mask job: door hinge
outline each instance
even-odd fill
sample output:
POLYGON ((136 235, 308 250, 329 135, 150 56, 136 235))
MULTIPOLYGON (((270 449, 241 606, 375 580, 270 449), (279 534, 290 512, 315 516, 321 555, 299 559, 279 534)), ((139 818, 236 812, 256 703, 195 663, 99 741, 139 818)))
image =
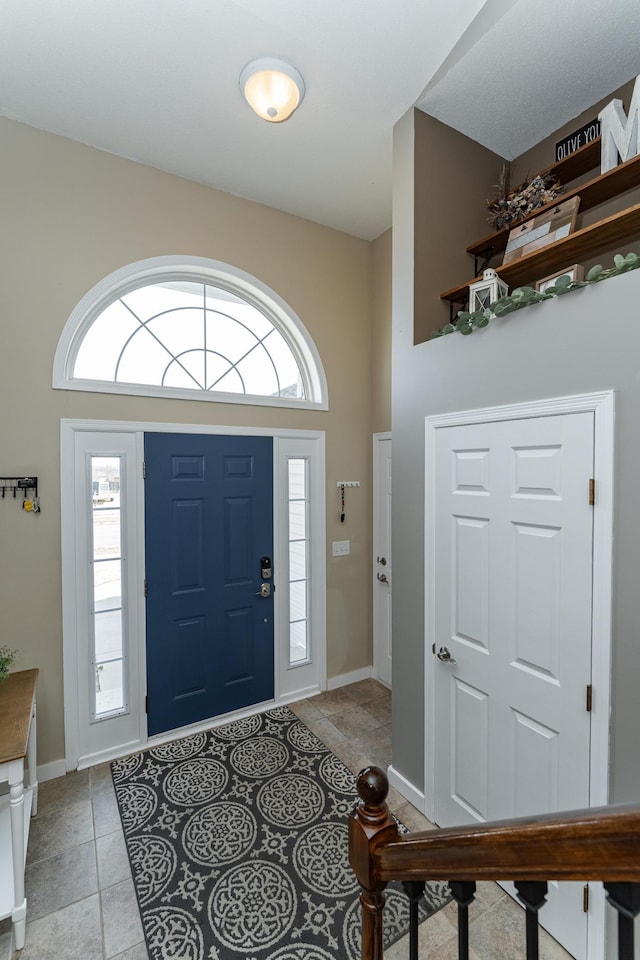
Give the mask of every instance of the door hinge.
POLYGON ((589 505, 594 506, 595 504, 595 479, 590 477, 589 482, 589 505))
POLYGON ((148 713, 148 696, 149 695, 145 696, 145 713, 148 713))
POLYGON ((589 909, 589 885, 585 883, 583 890, 583 913, 587 913, 589 909))
POLYGON ((146 479, 146 461, 143 460, 142 465, 142 475, 143 479, 146 479))
POLYGON ((145 578, 144 583, 144 592, 143 594, 145 598, 147 597, 148 589, 147 585, 147 581, 145 578))
POLYGON ((591 713, 592 709, 593 695, 592 685, 588 684, 586 688, 586 711, 591 713))

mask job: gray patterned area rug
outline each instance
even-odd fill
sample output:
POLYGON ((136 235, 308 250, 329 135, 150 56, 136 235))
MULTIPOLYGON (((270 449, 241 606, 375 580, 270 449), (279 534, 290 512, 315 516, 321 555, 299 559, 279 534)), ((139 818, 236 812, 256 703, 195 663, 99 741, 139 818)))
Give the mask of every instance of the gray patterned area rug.
MULTIPOLYGON (((150 960, 359 960, 361 923, 358 885, 349 865, 347 816, 356 802, 355 776, 287 707, 280 707, 113 762, 112 773, 150 960)), ((389 887, 385 914, 385 945, 389 945, 408 931, 408 900, 399 887, 389 887)), ((446 884, 428 884, 421 914, 423 920, 450 900, 446 884)))

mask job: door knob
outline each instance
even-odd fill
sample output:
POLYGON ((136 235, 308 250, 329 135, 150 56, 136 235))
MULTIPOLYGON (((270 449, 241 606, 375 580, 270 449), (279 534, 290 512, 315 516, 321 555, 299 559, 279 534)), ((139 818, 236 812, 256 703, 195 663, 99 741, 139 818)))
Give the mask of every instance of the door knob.
POLYGON ((377 562, 383 566, 387 564, 387 560, 386 557, 382 556, 378 556, 377 558, 377 562))
POLYGON ((389 582, 387 576, 384 574, 380 574, 378 571, 377 576, 378 581, 382 582, 383 583, 387 583, 389 582))
POLYGON ((452 663, 453 665, 457 661, 452 657, 448 648, 443 646, 440 649, 437 654, 438 659, 444 662, 452 663))
POLYGON ((255 595, 265 598, 269 597, 271 594, 271 584, 266 582, 261 584, 260 589, 255 595))

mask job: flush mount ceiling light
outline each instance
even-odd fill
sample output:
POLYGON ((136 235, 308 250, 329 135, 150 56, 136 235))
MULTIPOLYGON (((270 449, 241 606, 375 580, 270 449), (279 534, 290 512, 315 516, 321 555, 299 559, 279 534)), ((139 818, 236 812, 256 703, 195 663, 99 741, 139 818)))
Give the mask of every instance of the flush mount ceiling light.
POLYGON ((256 114, 268 122, 282 122, 289 118, 302 101, 305 91, 303 78, 293 66, 276 58, 262 58, 252 61, 243 68, 239 80, 241 92, 256 114))

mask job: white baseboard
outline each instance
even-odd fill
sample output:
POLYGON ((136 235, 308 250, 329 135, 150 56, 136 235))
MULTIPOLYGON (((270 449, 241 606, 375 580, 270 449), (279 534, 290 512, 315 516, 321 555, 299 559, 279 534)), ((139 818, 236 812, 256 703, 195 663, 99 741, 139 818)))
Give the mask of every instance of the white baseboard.
POLYGON ((372 674, 372 667, 366 667, 355 671, 333 677, 328 680, 328 690, 333 690, 363 680, 371 678, 372 674))
POLYGON ((37 766, 36 774, 39 783, 58 778, 64 776, 66 773, 66 766, 64 758, 49 763, 37 766))
MULTIPOLYGON (((281 704, 286 704, 311 697, 321 692, 319 686, 315 685, 279 697, 277 701, 266 701, 238 711, 223 715, 150 737, 145 741, 141 740, 117 745, 107 750, 90 755, 83 756, 78 759, 77 769, 82 770, 104 762, 109 762, 135 752, 146 750, 158 745, 188 736, 198 732, 213 729, 223 724, 259 713, 281 704)), ((371 677, 371 667, 356 671, 333 678, 329 681, 328 688, 333 689, 371 677)), ((64 759, 38 769, 39 781, 64 775, 66 771, 64 759), (39 774, 41 770, 45 771, 44 775, 39 774)))
POLYGON ((284 705, 314 696, 320 693, 321 689, 317 684, 303 689, 282 695, 278 700, 278 705, 283 704, 284 705))
POLYGON ((393 767, 391 764, 387 769, 387 774, 390 785, 392 786, 415 807, 420 811, 424 813, 425 805, 425 797, 423 792, 417 788, 393 767))

